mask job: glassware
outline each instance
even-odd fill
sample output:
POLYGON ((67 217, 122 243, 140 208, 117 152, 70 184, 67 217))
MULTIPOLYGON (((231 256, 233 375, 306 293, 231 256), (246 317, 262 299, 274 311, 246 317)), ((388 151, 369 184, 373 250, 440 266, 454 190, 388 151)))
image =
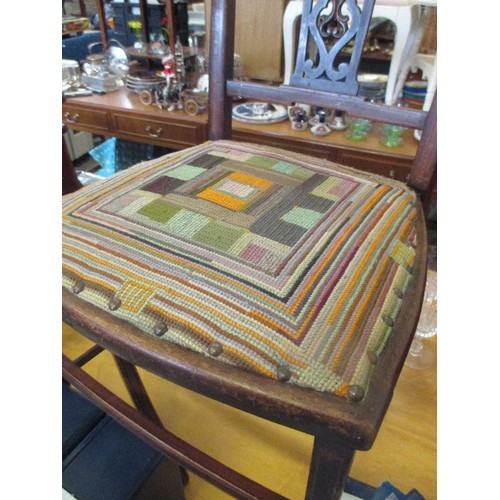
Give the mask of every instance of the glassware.
POLYGON ((362 141, 367 139, 369 131, 371 130, 373 125, 371 121, 367 119, 357 118, 350 124, 345 134, 345 137, 351 140, 356 141, 362 141))
POLYGON ((373 125, 372 121, 367 119, 362 118, 358 118, 354 121, 353 126, 357 127, 364 131, 368 132, 372 129, 373 125))
POLYGON ((422 339, 426 339, 432 337, 437 334, 437 272, 433 270, 428 270, 426 285, 421 313, 414 338, 411 345, 405 365, 415 369, 424 369, 429 367, 433 364, 435 356, 431 348, 424 343, 422 339))
POLYGON ((81 74, 79 65, 77 61, 71 60, 62 60, 62 88, 63 92, 78 89, 82 86, 81 79, 81 74))
POLYGON ((397 125, 387 124, 383 124, 380 129, 380 135, 379 142, 383 145, 389 147, 395 147, 403 145, 404 143, 403 135, 406 129, 406 128, 397 125))

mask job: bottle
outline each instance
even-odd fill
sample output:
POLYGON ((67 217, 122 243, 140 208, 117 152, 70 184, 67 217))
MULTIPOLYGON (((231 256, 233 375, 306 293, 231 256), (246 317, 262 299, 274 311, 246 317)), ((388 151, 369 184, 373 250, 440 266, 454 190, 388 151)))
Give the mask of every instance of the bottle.
POLYGON ((295 130, 303 130, 307 129, 308 125, 308 118, 305 112, 301 111, 295 113, 291 122, 292 129, 295 130))
POLYGON ((318 122, 311 129, 311 134, 318 136, 325 136, 331 133, 332 131, 326 123, 326 111, 322 109, 317 109, 318 122))
POLYGON ((184 82, 185 78, 185 71, 184 58, 183 47, 180 40, 180 36, 176 36, 175 51, 176 74, 178 82, 184 82))

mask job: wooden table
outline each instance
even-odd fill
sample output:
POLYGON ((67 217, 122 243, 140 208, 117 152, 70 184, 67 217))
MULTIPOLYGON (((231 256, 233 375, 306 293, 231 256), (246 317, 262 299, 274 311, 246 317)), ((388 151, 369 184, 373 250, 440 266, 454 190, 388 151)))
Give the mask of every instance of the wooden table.
MULTIPOLYGON (((207 124, 208 116, 206 112, 193 117, 180 110, 171 111, 161 110, 158 106, 142 104, 137 93, 125 87, 102 95, 95 94, 87 97, 68 98, 62 105, 62 120, 68 127, 77 130, 83 130, 106 137, 113 136, 134 141, 143 142, 177 150, 196 145, 207 140, 207 124)), ((308 154, 401 180, 406 181, 417 148, 412 129, 405 132, 405 143, 402 147, 390 148, 379 144, 377 130, 381 124, 375 124, 366 141, 357 142, 347 139, 342 131, 335 131, 325 137, 314 137, 309 130, 295 131, 291 129, 289 120, 274 124, 256 125, 233 121, 233 139, 243 141, 250 141, 308 154)))

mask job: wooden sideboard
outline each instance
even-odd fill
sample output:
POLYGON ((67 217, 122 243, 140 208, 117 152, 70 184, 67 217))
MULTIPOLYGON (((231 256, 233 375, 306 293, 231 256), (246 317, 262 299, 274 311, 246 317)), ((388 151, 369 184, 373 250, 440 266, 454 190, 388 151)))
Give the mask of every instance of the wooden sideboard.
POLYGON ((134 141, 147 143, 177 150, 183 149, 204 142, 207 138, 207 117, 203 115, 192 117, 181 111, 169 112, 150 105, 145 105, 140 102, 139 95, 130 90, 124 88, 102 95, 95 94, 87 97, 68 98, 62 105, 62 115, 63 123, 73 129, 86 131, 106 137, 113 136, 134 141))
MULTIPOLYGON (((196 145, 207 140, 207 123, 208 117, 206 112, 193 117, 180 110, 171 111, 161 110, 157 106, 141 104, 138 94, 125 88, 102 95, 68 98, 62 105, 62 122, 74 130, 82 130, 106 137, 113 136, 134 141, 147 143, 177 150, 196 145)), ((404 145, 395 149, 379 145, 377 129, 381 124, 375 124, 366 141, 354 142, 346 138, 343 131, 335 131, 325 137, 314 137, 309 130, 295 131, 291 129, 289 120, 274 124, 256 125, 233 121, 233 140, 249 141, 307 154, 333 161, 400 180, 406 181, 417 147, 412 130, 406 131, 404 145)))
POLYGON ((409 129, 405 134, 405 144, 397 148, 391 148, 380 145, 378 139, 378 130, 381 124, 375 124, 365 142, 355 142, 345 137, 345 131, 334 131, 326 137, 313 136, 309 130, 299 131, 292 130, 289 121, 279 123, 268 125, 257 125, 233 122, 233 139, 263 144, 310 155, 389 177, 406 182, 417 147, 417 143, 409 129))

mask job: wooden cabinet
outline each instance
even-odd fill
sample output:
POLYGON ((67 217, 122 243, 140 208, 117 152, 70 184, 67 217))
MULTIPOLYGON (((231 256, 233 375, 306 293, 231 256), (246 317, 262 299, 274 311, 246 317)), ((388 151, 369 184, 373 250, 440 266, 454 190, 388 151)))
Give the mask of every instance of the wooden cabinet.
POLYGON ((179 121, 156 119, 146 116, 139 116, 135 115, 132 117, 130 113, 116 113, 114 116, 114 131, 116 135, 126 139, 134 140, 140 142, 146 142, 178 150, 184 148, 202 143, 206 138, 206 132, 204 124, 190 123, 186 121, 179 121))
POLYGON ((65 105, 63 107, 63 116, 62 114, 63 121, 68 127, 93 132, 97 134, 106 132, 110 129, 109 125, 108 114, 107 112, 94 109, 89 109, 81 106, 65 105))
POLYGON ((168 112, 153 106, 148 106, 141 103, 138 95, 126 89, 121 89, 102 96, 96 95, 69 99, 62 105, 62 115, 63 121, 70 129, 90 131, 97 135, 114 136, 124 139, 156 145, 176 150, 182 149, 202 143, 208 138, 206 129, 207 121, 206 115, 202 116, 192 117, 181 111, 168 112))
POLYGON ((373 152, 339 148, 336 150, 335 161, 342 164, 347 165, 365 171, 396 179, 403 182, 407 182, 411 167, 412 158, 407 158, 385 154, 383 155, 373 152))
POLYGON ((405 134, 405 144, 397 148, 391 148, 380 145, 378 141, 378 128, 381 124, 376 124, 365 142, 354 142, 346 138, 343 131, 335 131, 325 137, 314 137, 309 130, 301 131, 291 131, 289 121, 268 125, 256 125, 233 122, 233 139, 245 142, 252 142, 272 146, 299 153, 307 154, 352 167, 365 171, 374 173, 406 182, 411 169, 411 165, 417 149, 417 143, 411 130, 407 130, 405 134))
MULTIPOLYGON (((178 110, 170 112, 151 105, 147 106, 141 103, 138 95, 127 89, 120 89, 104 95, 94 95, 87 97, 69 98, 63 103, 62 112, 63 122, 71 129, 88 131, 98 135, 113 136, 129 140, 162 146, 170 149, 179 150, 202 143, 207 140, 207 125, 208 117, 206 112, 193 116, 178 110)), ((362 142, 354 142, 346 138, 343 131, 335 131, 325 137, 314 137, 309 130, 295 131, 291 129, 289 121, 264 125, 256 125, 233 121, 233 140, 261 144, 310 155, 386 176, 405 182, 410 171, 412 161, 416 153, 417 143, 411 130, 405 131, 405 145, 395 148, 390 148, 380 145, 378 141, 378 123, 370 132, 368 139, 362 142)))

